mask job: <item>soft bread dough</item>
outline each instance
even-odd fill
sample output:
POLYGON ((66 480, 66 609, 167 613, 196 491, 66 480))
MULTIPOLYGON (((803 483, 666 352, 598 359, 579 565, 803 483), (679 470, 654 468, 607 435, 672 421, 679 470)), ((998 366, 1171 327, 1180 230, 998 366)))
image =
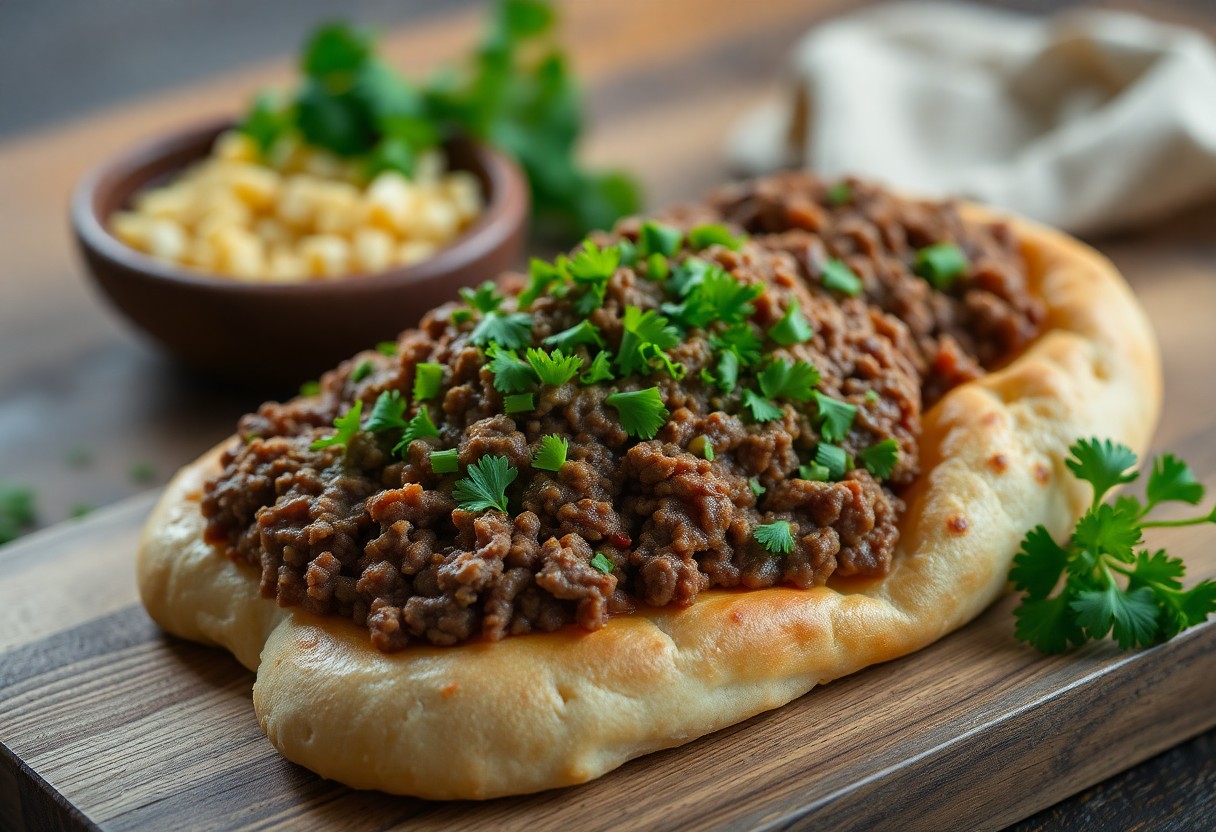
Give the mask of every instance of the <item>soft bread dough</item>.
MULTIPOLYGON (((446 648, 416 646, 388 655, 373 648, 364 629, 337 617, 318 618, 259 596, 256 570, 225 558, 205 543, 199 503, 205 479, 218 470, 218 447, 177 475, 147 524, 138 558, 140 595, 151 616, 166 630, 194 641, 224 646, 257 675, 252 698, 261 727, 285 757, 350 786, 439 799, 486 798, 582 783, 647 752, 681 744, 799 697, 814 686, 921 648, 969 621, 1004 591, 1010 562, 1025 531, 1040 522, 1059 537, 1083 510, 1091 495, 1065 469, 1068 445, 1080 436, 1109 436, 1143 452, 1160 409, 1161 381, 1156 344, 1145 316, 1113 266, 1097 252, 1058 232, 1015 220, 1032 283, 1049 308, 1044 334, 1010 366, 952 391, 925 416, 921 447, 923 473, 910 491, 894 566, 884 579, 803 590, 708 591, 686 610, 665 609, 612 618, 599 632, 569 630, 446 648)), ((969 219, 991 220, 988 213, 967 205, 969 219)))

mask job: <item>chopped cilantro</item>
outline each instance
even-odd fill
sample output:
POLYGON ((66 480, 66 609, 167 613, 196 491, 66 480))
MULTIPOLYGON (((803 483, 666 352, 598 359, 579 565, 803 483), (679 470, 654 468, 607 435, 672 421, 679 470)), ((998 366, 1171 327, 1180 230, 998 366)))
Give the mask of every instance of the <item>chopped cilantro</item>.
POLYGON ((818 391, 812 391, 816 402, 820 424, 820 432, 824 440, 831 442, 837 442, 844 438, 850 430, 857 412, 857 407, 851 404, 828 396, 818 391))
POLYGON ((310 445, 310 449, 315 451, 333 446, 348 446, 360 428, 363 400, 356 400, 353 406, 347 410, 345 414, 336 417, 333 424, 336 430, 334 434, 328 437, 315 439, 310 445))
POLYGON ((526 346, 531 339, 532 317, 526 313, 511 313, 507 314, 497 311, 485 312, 469 336, 470 341, 480 346, 496 343, 504 347, 515 349, 526 346))
POLYGON ((703 278, 690 287, 682 303, 664 305, 665 312, 688 328, 703 328, 716 321, 731 325, 742 324, 755 311, 751 302, 764 291, 760 284, 745 284, 723 269, 714 266, 704 272, 703 278))
POLYGON ((786 555, 793 551, 794 541, 791 525, 788 521, 778 520, 768 524, 758 525, 753 528, 753 537, 770 553, 776 555, 786 555))
POLYGON ((592 567, 605 574, 612 574, 614 567, 613 562, 601 552, 597 552, 589 563, 592 567))
POLYGON ((784 346, 789 346, 810 340, 813 336, 813 330, 809 323, 800 311, 798 297, 791 297, 784 316, 774 325, 769 329, 768 334, 773 341, 784 346))
POLYGON ((310 380, 300 384, 299 393, 302 396, 309 397, 318 395, 321 390, 320 382, 316 380, 310 380))
POLYGON ((438 394, 443 380, 443 366, 437 363, 423 362, 416 365, 415 370, 415 378, 413 388, 413 397, 416 402, 430 400, 438 394))
POLYGON ((649 310, 644 313, 637 306, 627 306, 622 322, 623 330, 621 343, 616 360, 616 365, 623 376, 634 374, 649 374, 652 368, 651 359, 656 358, 656 354, 677 345, 681 340, 679 330, 668 324, 668 320, 653 310, 649 310), (655 349, 648 351, 644 348, 651 344, 655 349))
POLYGON ((501 348, 496 344, 491 344, 487 351, 487 355, 490 359, 488 367, 493 376, 493 387, 501 393, 517 393, 525 391, 538 380, 532 365, 523 359, 519 358, 515 350, 501 348))
POLYGON ((757 477, 754 476, 749 479, 749 487, 755 497, 759 497, 765 493, 767 489, 760 483, 757 477))
POLYGON ((824 482, 829 481, 831 474, 830 470, 825 466, 812 461, 811 463, 799 466, 798 471, 798 477, 805 480, 824 482))
POLYGON ((845 181, 840 181, 828 188, 826 195, 829 206, 838 206, 851 202, 853 197, 853 191, 849 182, 845 181))
POLYGON ((720 334, 711 335, 709 341, 714 348, 720 350, 728 350, 734 352, 744 366, 751 366, 759 363, 762 355, 762 342, 751 323, 738 323, 730 326, 720 334))
POLYGON ((537 348, 528 348, 527 353, 527 360, 542 384, 553 387, 559 387, 575 377, 584 364, 584 359, 576 355, 564 355, 560 349, 549 353, 537 348))
POLYGON ((650 439, 654 437, 670 415, 663 402, 662 397, 657 387, 650 387, 638 391, 613 393, 604 399, 605 403, 617 410, 619 419, 627 434, 636 438, 650 439))
POLYGON ((884 479, 890 477, 898 461, 899 451, 899 444, 893 437, 884 440, 858 452, 858 461, 878 479, 884 479))
POLYGON ((827 469, 831 480, 840 480, 850 468, 848 455, 842 447, 828 443, 821 443, 816 447, 815 463, 827 469))
POLYGON ((457 448, 439 451, 431 451, 429 458, 431 466, 433 472, 437 474, 456 473, 459 469, 459 456, 457 448))
POLYGON ((715 244, 721 245, 732 250, 739 250, 746 239, 746 235, 735 236, 722 224, 706 224, 691 229, 688 233, 688 242, 691 247, 698 250, 703 249, 715 244))
POLYGON ((495 285, 492 281, 485 281, 474 290, 466 287, 459 289, 459 295, 471 309, 484 314, 494 312, 501 306, 505 298, 497 293, 495 285))
POLYGON ((743 394, 743 404, 750 412, 753 421, 758 422, 773 421, 784 417, 784 410, 768 399, 756 393, 751 389, 744 389, 743 394))
POLYGON ((791 401, 804 402, 811 398, 814 386, 820 382, 820 375, 817 369, 806 361, 798 360, 792 363, 784 359, 775 359, 768 364, 758 376, 758 382, 764 395, 770 398, 784 398, 791 401))
POLYGON ((364 429, 373 432, 380 432, 395 429, 405 429, 407 424, 403 417, 406 407, 406 403, 398 390, 383 391, 374 404, 364 429))
POLYGON ((1008 577, 1025 595, 1015 611, 1017 638, 1045 652, 1055 652, 1112 634, 1123 649, 1157 643, 1205 620, 1216 608, 1216 581, 1204 580, 1187 591, 1181 587, 1186 565, 1164 551, 1135 551, 1144 529, 1162 525, 1187 525, 1216 522, 1216 511, 1185 520, 1151 521, 1143 519, 1155 504, 1172 499, 1193 505, 1203 498, 1202 486, 1194 482, 1186 465, 1169 454, 1155 460, 1144 503, 1132 497, 1120 497, 1113 506, 1099 501, 1113 486, 1134 480, 1135 455, 1123 445, 1092 439, 1073 443, 1068 468, 1093 486, 1095 499, 1063 546, 1041 525, 1027 533, 1008 577))
POLYGON ((473 311, 467 308, 458 308, 453 310, 449 315, 449 321, 455 326, 459 326, 473 319, 473 311))
POLYGON ((506 513, 508 507, 506 489, 516 479, 518 472, 510 463, 506 456, 496 455, 488 455, 482 457, 466 469, 466 476, 455 483, 452 494, 461 509, 472 512, 495 510, 506 513))
POLYGON ((672 269, 668 286, 669 290, 680 297, 686 296, 704 277, 709 270, 722 267, 700 258, 688 257, 672 269))
POLYGON ((665 281, 669 277, 671 272, 669 262, 662 254, 656 252, 650 255, 646 260, 647 268, 646 276, 653 281, 665 281))
POLYGON ((590 321, 584 319, 576 325, 544 339, 543 343, 547 346, 555 347, 569 354, 573 352, 575 348, 581 345, 603 347, 604 343, 598 327, 590 321))
POLYGON ((398 352, 398 347, 396 342, 388 341, 380 342, 375 347, 376 351, 386 356, 396 356, 398 352))
POLYGON ((530 262, 529 269, 529 281, 527 287, 518 295, 518 303, 521 308, 527 308, 542 296, 548 292, 551 286, 564 283, 569 279, 565 269, 565 259, 561 257, 555 265, 537 258, 533 258, 530 262))
POLYGON ((611 369, 611 357, 609 353, 602 351, 597 353, 587 371, 580 375, 580 382, 585 385, 590 385, 598 382, 614 380, 614 376, 611 369))
POLYGON ((615 244, 620 254, 620 265, 630 267, 636 264, 638 256, 637 246, 634 242, 626 238, 622 238, 615 244))
POLYGON ((419 407, 418 411, 406 426, 401 439, 393 449, 394 453, 403 454, 410 444, 417 439, 427 437, 440 437, 440 432, 432 421, 427 407, 424 405, 419 407))
POLYGON ((942 242, 921 249, 917 252, 914 267, 915 273, 926 279, 933 287, 940 291, 947 291, 958 278, 965 274, 968 267, 968 259, 960 247, 953 243, 942 242))
POLYGON ((646 221, 642 223, 639 233, 638 246, 640 254, 648 257, 652 254, 659 254, 665 257, 672 257, 680 251, 682 244, 683 234, 679 229, 653 221, 646 221))
POLYGON ((350 376, 350 380, 357 384, 372 374, 372 370, 376 369, 376 365, 369 361, 360 361, 351 372, 350 376))
POLYGON ((880 396, 876 390, 870 389, 864 395, 864 400, 868 403, 872 404, 876 403, 880 400, 880 396))
POLYGON ((541 437, 539 446, 533 456, 532 467, 555 472, 559 471, 566 462, 569 445, 568 439, 555 434, 549 434, 541 437))
POLYGON ((533 393, 519 393, 504 397, 504 409, 507 414, 512 414, 526 412, 530 412, 535 410, 535 402, 533 393))
POLYGON ((574 303, 575 311, 588 316, 602 305, 609 280, 619 265, 620 251, 614 245, 602 249, 593 241, 587 240, 569 262, 568 270, 575 283, 583 287, 583 292, 574 303))
POLYGON ((726 350, 719 355, 716 375, 709 372, 707 368, 702 370, 702 379, 708 383, 713 384, 724 393, 733 392, 737 385, 740 362, 738 354, 732 350, 726 350))
POLYGON ((862 293, 863 286, 861 279, 840 259, 830 259, 824 266, 822 273, 822 285, 828 289, 854 298, 862 293))

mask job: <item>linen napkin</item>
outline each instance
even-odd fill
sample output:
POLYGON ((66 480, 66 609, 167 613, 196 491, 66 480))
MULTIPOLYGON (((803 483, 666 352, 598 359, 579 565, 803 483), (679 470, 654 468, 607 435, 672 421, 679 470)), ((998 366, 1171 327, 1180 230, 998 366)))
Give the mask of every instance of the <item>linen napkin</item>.
POLYGON ((832 21, 813 30, 796 46, 789 64, 792 83, 781 100, 759 107, 734 132, 727 147, 731 160, 748 174, 802 165, 828 176, 850 173, 879 180, 899 190, 929 196, 960 194, 1078 233, 1104 232, 1150 221, 1216 196, 1216 47, 1199 32, 1125 13, 1081 11, 1044 19, 955 4, 918 3, 883 6, 832 21))

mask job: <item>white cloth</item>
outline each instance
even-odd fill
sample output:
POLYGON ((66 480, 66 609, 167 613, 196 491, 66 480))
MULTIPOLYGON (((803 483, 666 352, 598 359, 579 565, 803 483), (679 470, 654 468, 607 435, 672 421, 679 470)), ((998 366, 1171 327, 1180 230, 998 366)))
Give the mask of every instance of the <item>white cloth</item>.
POLYGON ((782 100, 760 107, 733 132, 728 149, 731 160, 746 172, 756 173, 787 166, 803 166, 828 176, 852 173, 922 196, 961 194, 1075 232, 1102 232, 1153 220, 1216 195, 1216 48, 1202 33, 1124 13, 1086 11, 1040 19, 964 5, 904 4, 879 7, 820 25, 797 45, 790 63, 793 83, 782 100))

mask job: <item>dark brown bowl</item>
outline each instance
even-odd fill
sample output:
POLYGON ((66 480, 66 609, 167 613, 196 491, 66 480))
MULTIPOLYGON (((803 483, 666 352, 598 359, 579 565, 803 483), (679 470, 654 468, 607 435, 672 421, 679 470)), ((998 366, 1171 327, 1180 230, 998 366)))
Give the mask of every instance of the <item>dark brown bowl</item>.
POLYGON ((514 162, 486 146, 460 139, 446 146, 452 168, 471 171, 480 181, 487 199, 484 212, 469 229, 426 261, 380 273, 298 284, 269 284, 238 281, 165 263, 127 246, 110 233, 107 222, 115 211, 128 206, 136 192, 169 176, 208 154, 215 138, 234 123, 225 119, 155 140, 93 169, 75 188, 70 212, 76 240, 94 280, 111 302, 132 322, 184 363, 226 379, 298 381, 315 375, 360 350, 395 337, 400 331, 416 324, 426 311, 457 296, 457 289, 491 279, 517 264, 525 242, 529 204, 527 182, 514 162))

